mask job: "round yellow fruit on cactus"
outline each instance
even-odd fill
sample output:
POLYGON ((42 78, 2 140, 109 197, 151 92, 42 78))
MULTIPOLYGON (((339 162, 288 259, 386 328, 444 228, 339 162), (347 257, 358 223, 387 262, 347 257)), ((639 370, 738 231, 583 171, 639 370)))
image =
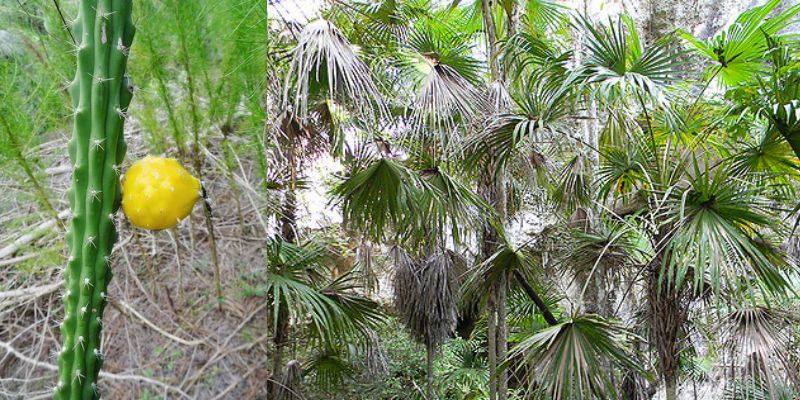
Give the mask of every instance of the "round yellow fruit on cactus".
POLYGON ((182 219, 190 214, 195 203, 201 196, 201 182, 184 169, 176 159, 148 156, 133 164, 123 177, 122 188, 122 208, 129 221, 135 226, 152 230, 159 230, 173 227, 182 219))

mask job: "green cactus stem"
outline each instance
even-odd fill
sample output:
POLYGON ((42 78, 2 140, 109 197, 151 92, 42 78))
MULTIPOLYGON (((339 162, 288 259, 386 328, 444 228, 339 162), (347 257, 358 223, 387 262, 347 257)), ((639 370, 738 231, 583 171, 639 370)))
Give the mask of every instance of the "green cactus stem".
POLYGON ((65 273, 66 289, 64 293, 65 318, 61 326, 62 346, 59 355, 59 381, 54 395, 54 399, 95 399, 100 397, 96 382, 102 363, 100 343, 103 313, 106 303, 107 286, 111 276, 108 260, 117 237, 113 219, 121 200, 119 185, 119 166, 124 157, 126 149, 123 133, 124 120, 132 95, 132 91, 125 73, 128 53, 134 33, 131 16, 133 0, 81 0, 78 18, 73 29, 77 40, 77 72, 71 87, 71 94, 75 111, 73 136, 69 144, 69 153, 74 169, 69 197, 72 213, 71 225, 67 237, 70 249, 69 261, 65 273))

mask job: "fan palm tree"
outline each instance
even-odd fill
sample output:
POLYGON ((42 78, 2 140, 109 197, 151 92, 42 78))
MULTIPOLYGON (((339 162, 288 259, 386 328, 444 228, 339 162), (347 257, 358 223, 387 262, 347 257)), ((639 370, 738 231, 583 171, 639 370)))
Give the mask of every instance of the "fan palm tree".
POLYGON ((332 280, 330 270, 326 262, 330 260, 330 250, 314 240, 300 246, 277 237, 269 241, 266 249, 267 273, 263 278, 265 283, 255 288, 255 292, 265 297, 269 303, 274 347, 272 356, 273 368, 273 380, 282 384, 272 386, 272 393, 277 398, 287 398, 291 393, 286 389, 296 386, 296 382, 290 382, 284 379, 284 350, 289 341, 290 321, 300 321, 308 326, 312 341, 322 348, 329 349, 339 348, 341 339, 368 338, 371 331, 383 319, 376 303, 358 294, 359 287, 351 275, 346 274, 332 280))
MULTIPOLYGON (((456 324, 457 269, 449 243, 457 246, 463 243, 482 222, 491 219, 493 212, 467 184, 454 177, 464 169, 452 160, 462 138, 475 124, 486 107, 480 95, 483 65, 472 56, 469 20, 463 9, 440 7, 407 19, 396 18, 380 32, 396 32, 396 42, 384 56, 391 61, 386 64, 397 83, 391 84, 398 98, 406 101, 390 121, 397 131, 395 138, 382 139, 381 143, 392 142, 394 153, 379 149, 363 152, 350 163, 347 175, 331 192, 341 203, 347 225, 376 241, 388 242, 412 254, 405 257, 396 256, 395 270, 395 303, 402 320, 415 338, 427 348, 429 371, 428 394, 433 390, 433 358, 444 339, 450 335, 456 324), (398 30, 398 24, 406 27, 398 30)), ((361 148, 375 148, 368 135, 361 148)), ((371 10, 358 10, 359 16, 371 10)))
MULTIPOLYGON (((271 133, 277 164, 275 170, 280 172, 275 186, 283 189, 283 204, 279 215, 281 239, 290 246, 298 241, 297 212, 297 190, 302 187, 302 167, 305 160, 312 159, 327 151, 338 157, 343 156, 344 130, 352 114, 375 121, 387 112, 379 88, 373 80, 369 69, 359 56, 356 50, 336 25, 323 19, 308 24, 302 31, 291 50, 291 60, 284 74, 283 90, 279 106, 277 123, 272 126, 271 133)), ((274 311, 276 354, 273 364, 273 381, 280 381, 282 366, 282 348, 288 334, 289 311, 277 307, 274 311)), ((272 393, 281 389, 276 385, 272 393)))
POLYGON ((597 254, 588 253, 589 259, 603 260, 621 252, 626 256, 611 261, 614 266, 629 266, 639 270, 645 295, 647 329, 657 355, 657 368, 665 386, 668 400, 676 398, 680 342, 686 333, 691 304, 703 294, 711 292, 719 302, 722 292, 745 286, 752 290, 780 296, 788 286, 785 270, 789 267, 766 231, 778 236, 784 232, 770 201, 776 200, 765 186, 753 184, 792 162, 779 162, 778 150, 762 153, 755 160, 752 152, 740 152, 723 139, 734 125, 725 123, 725 108, 715 108, 699 97, 693 101, 680 100, 673 85, 678 66, 673 60, 669 39, 659 40, 647 48, 641 45, 630 20, 623 18, 622 22, 598 28, 585 18, 578 23, 588 32, 583 71, 586 84, 599 95, 610 116, 599 143, 600 164, 596 182, 598 201, 602 208, 600 219, 617 220, 640 244, 643 237, 649 244, 630 246, 629 234, 617 236, 597 254), (613 109, 629 109, 633 118, 618 114, 613 109), (705 116, 699 115, 700 103, 712 114, 705 116), (750 175, 736 175, 750 170, 745 164, 754 166, 750 175))

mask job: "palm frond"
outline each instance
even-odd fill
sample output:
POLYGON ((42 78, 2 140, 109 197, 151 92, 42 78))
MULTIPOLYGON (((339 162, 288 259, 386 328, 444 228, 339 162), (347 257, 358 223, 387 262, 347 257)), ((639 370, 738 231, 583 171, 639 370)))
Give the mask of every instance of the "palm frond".
POLYGON ((513 271, 518 271, 525 275, 529 275, 535 268, 530 256, 523 249, 515 248, 506 243, 499 247, 497 251, 488 258, 476 266, 467 271, 465 280, 461 288, 462 293, 462 297, 474 302, 483 302, 493 286, 499 281, 502 276, 507 276, 513 271))
POLYGON ((315 242, 298 245, 275 238, 268 242, 266 252, 268 267, 264 292, 272 303, 273 326, 278 326, 278 319, 281 314, 280 310, 287 310, 293 318, 300 320, 308 320, 313 336, 326 344, 334 343, 340 337, 350 335, 363 335, 382 320, 376 304, 356 293, 357 286, 353 285, 349 275, 340 278, 321 288, 329 274, 324 264, 328 250, 323 246, 315 242))
POLYGON ((529 367, 529 390, 551 396, 555 400, 562 400, 592 398, 608 398, 617 399, 619 395, 608 371, 608 363, 621 367, 629 368, 647 376, 640 363, 631 354, 625 342, 632 334, 621 326, 596 315, 583 315, 572 318, 533 334, 521 341, 509 354, 509 360, 520 356, 529 367))
POLYGON ((454 33, 446 26, 434 23, 420 23, 411 33, 408 39, 406 50, 401 52, 398 66, 404 79, 410 83, 412 102, 412 117, 414 124, 411 134, 427 139, 435 139, 440 143, 448 144, 452 140, 447 136, 459 125, 470 124, 470 120, 488 107, 478 86, 481 82, 482 64, 471 55, 470 45, 466 37, 454 33))
POLYGON ((427 167, 418 173, 409 169, 397 161, 385 158, 375 158, 372 163, 357 169, 330 191, 342 204, 345 222, 376 240, 380 240, 390 233, 394 233, 396 241, 411 244, 422 244, 432 241, 454 240, 457 244, 468 233, 469 229, 493 218, 492 209, 468 187, 454 178, 445 171, 435 166, 427 167))
POLYGON ((470 233, 475 231, 486 222, 493 222, 496 217, 494 211, 478 194, 444 170, 436 168, 423 171, 422 180, 427 184, 422 186, 421 194, 418 202, 420 209, 423 214, 422 220, 429 231, 429 236, 438 237, 438 241, 443 242, 448 239, 452 239, 456 243, 462 243, 470 233))
POLYGON ((326 347, 312 352, 308 361, 304 362, 303 369, 311 374, 311 383, 318 389, 327 392, 333 392, 343 386, 346 380, 355 376, 356 371, 344 351, 340 348, 334 348, 326 347))
POLYGON ((776 35, 791 23, 791 19, 800 12, 800 4, 792 6, 772 17, 768 17, 781 1, 772 0, 762 6, 752 8, 739 15, 731 25, 710 39, 702 41, 683 31, 682 36, 695 51, 714 62, 712 70, 718 70, 721 83, 728 86, 733 86, 750 80, 765 71, 764 55, 768 48, 767 36, 776 35))
POLYGON ((793 268, 761 234, 767 227, 779 231, 781 224, 769 211, 769 203, 758 190, 734 178, 726 168, 710 170, 708 166, 702 169, 696 165, 694 176, 687 187, 676 187, 670 195, 666 218, 670 219, 677 229, 668 246, 671 255, 667 264, 668 275, 679 287, 686 276, 692 271, 695 290, 702 290, 706 279, 710 279, 712 287, 718 294, 723 283, 733 285, 740 281, 746 284, 753 280, 772 292, 783 293, 787 288, 786 271, 793 268))
POLYGON ((731 157, 731 173, 745 175, 756 185, 768 189, 773 199, 791 199, 796 193, 793 182, 800 174, 800 162, 789 146, 769 129, 759 129, 755 134, 736 144, 735 152, 731 157))
POLYGON ((599 188, 598 197, 604 201, 610 196, 613 198, 620 197, 624 197, 639 190, 646 181, 640 154, 635 147, 626 149, 608 146, 604 148, 600 166, 597 175, 596 184, 599 188))
POLYGON ((566 6, 556 1, 550 0, 525 0, 524 15, 525 18, 524 23, 527 29, 533 32, 545 32, 557 28, 567 22, 566 6))
POLYGON ((586 156, 582 154, 577 154, 567 161, 560 174, 560 179, 555 186, 552 196, 557 205, 568 212, 572 212, 579 207, 590 205, 591 176, 587 161, 586 156))
POLYGON ((345 222, 367 234, 375 240, 380 241, 390 229, 395 227, 402 221, 414 220, 417 206, 415 201, 418 197, 419 178, 411 171, 396 161, 384 158, 378 158, 364 168, 359 169, 352 173, 343 181, 331 190, 332 195, 342 202, 342 210, 345 222))
POLYGON ((328 21, 321 19, 310 23, 304 28, 293 51, 293 56, 284 86, 283 100, 285 109, 291 106, 294 113, 305 119, 309 112, 309 100, 314 101, 321 96, 325 100, 332 99, 355 108, 362 115, 386 114, 386 109, 382 95, 378 87, 373 81, 367 65, 361 60, 348 40, 337 27, 328 21))
POLYGON ((521 32, 502 42, 500 50, 500 60, 505 69, 509 72, 513 80, 517 80, 528 72, 551 69, 563 74, 566 70, 566 63, 573 53, 569 52, 559 53, 553 45, 538 35, 525 32, 521 32))
POLYGON ((571 111, 572 93, 576 77, 572 75, 564 75, 547 68, 531 75, 524 86, 512 92, 515 107, 513 111, 498 114, 492 117, 484 130, 467 138, 464 145, 463 156, 471 168, 485 168, 492 166, 499 171, 517 155, 522 144, 539 141, 562 130, 561 124, 571 111))
POLYGON ((586 32, 586 52, 583 64, 587 83, 598 85, 598 91, 603 98, 609 100, 622 100, 637 91, 657 100, 663 100, 665 87, 676 77, 680 67, 679 53, 673 49, 671 37, 664 37, 645 47, 640 40, 631 17, 623 16, 616 23, 611 19, 607 25, 598 26, 585 16, 580 16, 575 25, 586 32))

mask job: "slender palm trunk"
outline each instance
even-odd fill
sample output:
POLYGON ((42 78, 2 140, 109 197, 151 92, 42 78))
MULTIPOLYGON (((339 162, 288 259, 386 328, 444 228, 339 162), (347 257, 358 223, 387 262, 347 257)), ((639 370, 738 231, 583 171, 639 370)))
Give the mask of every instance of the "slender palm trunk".
POLYGON ((288 311, 283 303, 278 311, 277 322, 275 329, 273 339, 274 352, 272 362, 272 375, 271 380, 268 384, 268 391, 273 399, 278 400, 282 392, 280 384, 283 378, 284 358, 284 354, 289 334, 288 311))
MULTIPOLYGON (((286 146, 286 161, 290 171, 290 179, 285 195, 281 218, 281 235, 283 240, 290 243, 297 242, 296 199, 297 178, 298 170, 296 151, 293 141, 289 140, 286 146)), ((274 346, 273 363, 272 387, 270 391, 274 399, 278 400, 281 393, 281 388, 279 384, 283 376, 284 362, 284 354, 290 331, 289 316, 288 310, 283 302, 276 317, 277 325, 275 328, 275 335, 273 339, 274 346)))
MULTIPOLYGON (((487 336, 490 382, 489 380, 490 399, 505 400, 507 396, 507 374, 505 370, 498 372, 497 365, 503 361, 507 351, 506 316, 507 279, 502 277, 490 287, 489 299, 487 304, 488 320, 488 331, 487 336)), ((498 176, 486 175, 482 180, 480 189, 483 196, 497 211, 501 222, 505 220, 505 209, 506 201, 502 175, 498 176)), ((485 225, 482 232, 481 257, 485 260, 497 251, 500 239, 497 231, 491 225, 485 225)))
POLYGON ((496 294, 495 286, 493 286, 489 295, 487 307, 488 315, 487 340, 487 344, 489 375, 489 382, 490 400, 497 400, 498 391, 497 368, 497 345, 496 341, 497 337, 497 317, 496 294))
MULTIPOLYGON (((507 303, 507 277, 505 272, 498 282, 497 299, 497 346, 496 350, 498 359, 500 363, 505 362, 508 348, 507 339, 507 311, 506 307, 507 303)), ((499 372, 497 390, 498 388, 498 400, 503 400, 507 399, 508 385, 508 373, 506 368, 501 367, 499 372)))
POLYGON ((686 323, 688 309, 686 305, 688 302, 686 284, 678 289, 665 278, 660 279, 661 257, 656 257, 647 268, 647 298, 649 305, 653 340, 657 350, 659 371, 665 386, 667 400, 677 400, 677 382, 679 366, 679 338, 682 326, 686 323))
POLYGON ((491 0, 481 0, 482 11, 484 23, 485 32, 487 36, 487 43, 489 48, 488 55, 489 53, 490 77, 492 80, 496 79, 498 71, 496 61, 496 49, 497 35, 496 26, 492 17, 491 0))
MULTIPOLYGON (((507 327, 505 319, 506 280, 501 279, 491 288, 488 310, 489 315, 488 350, 490 380, 489 383, 491 400, 505 400, 507 396, 507 373, 504 369, 500 374, 497 369, 498 362, 502 362, 505 356, 507 347, 506 332, 507 327)), ((481 191, 487 201, 498 213, 501 222, 505 222, 505 210, 506 204, 504 182, 504 172, 500 171, 496 174, 492 174, 493 169, 489 167, 482 180, 481 191)), ((499 72, 496 49, 497 35, 496 26, 493 19, 490 0, 482 0, 481 5, 488 48, 490 72, 490 80, 493 82, 499 78, 499 72)), ((498 235, 492 226, 486 225, 483 230, 482 247, 482 256, 484 260, 491 256, 496 250, 498 245, 498 235)))

